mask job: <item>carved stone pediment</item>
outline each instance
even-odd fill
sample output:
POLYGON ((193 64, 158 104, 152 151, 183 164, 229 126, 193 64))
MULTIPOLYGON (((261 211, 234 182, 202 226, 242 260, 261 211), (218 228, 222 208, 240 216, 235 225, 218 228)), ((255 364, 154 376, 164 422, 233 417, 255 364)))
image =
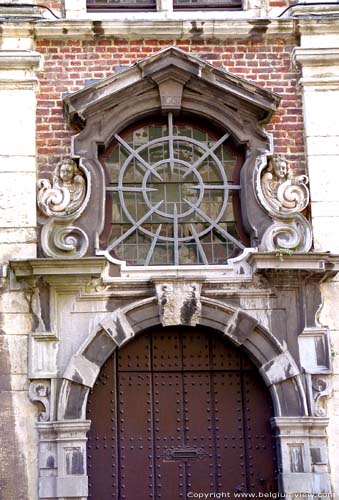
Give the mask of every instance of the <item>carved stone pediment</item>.
MULTIPOLYGON (((216 97, 220 101, 219 106, 223 104, 234 105, 240 110, 245 110, 258 121, 267 120, 275 112, 280 100, 279 96, 247 80, 238 77, 226 71, 219 69, 196 56, 175 47, 170 46, 138 62, 125 71, 101 81, 81 91, 64 98, 64 112, 70 124, 82 124, 83 128, 88 120, 105 112, 113 106, 117 109, 123 101, 128 106, 127 99, 132 105, 136 120, 141 111, 133 103, 131 88, 143 95, 158 87, 156 94, 159 100, 159 94, 166 95, 166 99, 162 98, 156 103, 162 107, 168 105, 172 91, 174 96, 178 96, 178 88, 183 87, 183 101, 182 106, 190 110, 185 99, 189 91, 205 90, 204 97, 195 96, 200 100, 212 98, 209 105, 214 106, 216 97)), ((234 109, 230 116, 235 116, 234 109)))

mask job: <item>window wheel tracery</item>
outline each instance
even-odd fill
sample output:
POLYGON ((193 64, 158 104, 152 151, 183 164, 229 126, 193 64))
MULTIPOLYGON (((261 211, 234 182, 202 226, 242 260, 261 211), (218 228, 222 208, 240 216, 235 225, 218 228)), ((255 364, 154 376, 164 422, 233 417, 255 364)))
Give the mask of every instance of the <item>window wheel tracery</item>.
POLYGON ((199 127, 174 121, 172 113, 168 113, 167 122, 160 124, 154 123, 138 128, 126 135, 115 134, 113 143, 101 157, 108 178, 107 193, 107 220, 109 224, 101 238, 102 249, 114 257, 133 265, 225 264, 228 257, 240 252, 245 246, 239 234, 239 221, 235 220, 234 207, 240 187, 238 174, 243 157, 242 153, 232 150, 230 134, 224 133, 218 137, 199 127))

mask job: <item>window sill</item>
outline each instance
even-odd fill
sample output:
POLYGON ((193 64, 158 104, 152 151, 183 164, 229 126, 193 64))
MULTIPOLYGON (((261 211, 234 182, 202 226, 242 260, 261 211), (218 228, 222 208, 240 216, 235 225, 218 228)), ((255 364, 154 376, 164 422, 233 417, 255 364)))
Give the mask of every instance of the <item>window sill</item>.
MULTIPOLYGON (((162 21, 221 21, 237 19, 243 19, 264 18, 267 16, 267 12, 260 8, 252 8, 254 9, 242 10, 187 10, 165 11, 125 11, 97 12, 69 11, 65 14, 67 19, 77 19, 109 22, 110 21, 147 21, 151 22, 162 21)), ((281 8, 277 8, 276 12, 272 12, 272 17, 281 12, 281 8)))

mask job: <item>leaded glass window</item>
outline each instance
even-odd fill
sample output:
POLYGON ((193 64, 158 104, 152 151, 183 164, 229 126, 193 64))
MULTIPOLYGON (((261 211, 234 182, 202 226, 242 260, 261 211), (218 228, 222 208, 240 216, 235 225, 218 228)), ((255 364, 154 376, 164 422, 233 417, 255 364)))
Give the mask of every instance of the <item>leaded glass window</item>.
POLYGON ((217 9, 240 9, 242 5, 242 2, 237 0, 173 0, 173 6, 175 10, 179 9, 183 9, 187 10, 190 9, 194 10, 203 9, 205 10, 208 9, 212 10, 217 9))
POLYGON ((100 159, 105 168, 107 180, 106 197, 106 227, 101 239, 101 247, 114 257, 133 265, 225 265, 227 258, 237 255, 246 246, 247 240, 241 224, 239 194, 240 188, 239 179, 244 156, 242 148, 235 148, 229 133, 215 132, 194 123, 177 120, 169 113, 166 121, 143 124, 121 134, 115 134, 111 145, 101 154, 100 159))
POLYGON ((149 10, 156 10, 156 0, 87 0, 87 8, 89 11, 104 10, 123 10, 127 9, 135 11, 142 10, 142 11, 149 10))
MULTIPOLYGON (((128 9, 134 11, 157 10, 156 0, 87 0, 87 9, 90 11, 95 11, 124 10, 128 9)), ((173 0, 173 9, 176 10, 180 9, 185 10, 198 10, 202 9, 206 10, 225 9, 230 10, 235 9, 239 10, 242 6, 241 0, 173 0)))

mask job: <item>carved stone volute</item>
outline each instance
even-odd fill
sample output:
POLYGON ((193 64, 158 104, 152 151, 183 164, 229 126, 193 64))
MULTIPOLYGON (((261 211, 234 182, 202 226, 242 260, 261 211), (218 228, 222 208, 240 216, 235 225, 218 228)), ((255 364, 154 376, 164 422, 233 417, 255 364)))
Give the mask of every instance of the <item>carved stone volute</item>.
POLYGON ((88 240, 87 236, 83 230, 73 225, 73 222, 80 216, 87 204, 90 193, 90 177, 88 172, 84 168, 80 169, 74 160, 70 159, 63 159, 54 169, 52 180, 46 179, 39 179, 38 184, 37 204, 40 210, 44 216, 41 237, 42 247, 45 255, 52 257, 81 257, 86 253, 88 246, 88 240))
POLYGON ((56 166, 53 175, 52 182, 47 179, 40 179, 38 182, 38 205, 41 211, 47 216, 62 217, 67 217, 76 213, 81 207, 85 199, 86 193, 86 180, 84 174, 73 160, 69 159, 65 159, 56 166))
POLYGON ((310 250, 312 242, 312 236, 311 227, 309 223, 302 213, 309 204, 308 176, 304 175, 294 176, 285 158, 276 154, 268 162, 268 166, 261 169, 259 173, 257 188, 258 198, 271 217, 273 222, 267 229, 264 234, 260 246, 260 250, 266 250, 270 251, 281 250, 290 250, 296 252, 306 252, 310 250))

